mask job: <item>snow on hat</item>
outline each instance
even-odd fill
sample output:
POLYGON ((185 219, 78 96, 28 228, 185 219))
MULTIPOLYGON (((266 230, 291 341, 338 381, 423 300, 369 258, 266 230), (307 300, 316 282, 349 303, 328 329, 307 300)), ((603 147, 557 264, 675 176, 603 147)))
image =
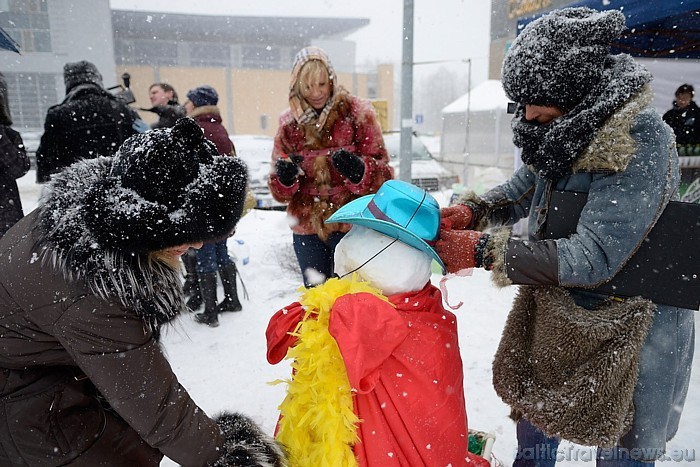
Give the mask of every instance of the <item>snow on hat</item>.
POLYGON ((218 94, 214 88, 207 85, 203 85, 188 91, 187 98, 197 107, 208 105, 216 105, 218 102, 218 94))
POLYGON ((64 81, 67 93, 73 88, 81 84, 91 83, 103 87, 102 76, 95 65, 88 61, 82 61, 65 63, 64 68, 64 81))
POLYGON ((205 138, 200 127, 191 118, 181 118, 173 128, 153 130, 133 136, 126 140, 112 159, 111 169, 108 175, 87 190, 85 208, 85 223, 100 245, 126 251, 153 251, 172 246, 224 238, 231 234, 242 214, 247 178, 246 166, 237 158, 219 156, 215 146, 205 138))
POLYGON ((565 111, 572 109, 589 93, 602 76, 611 41, 618 37, 625 28, 625 15, 616 9, 602 12, 585 7, 556 10, 537 19, 528 25, 513 42, 504 59, 502 70, 502 81, 504 89, 509 98, 521 104, 544 105, 556 106, 565 111))

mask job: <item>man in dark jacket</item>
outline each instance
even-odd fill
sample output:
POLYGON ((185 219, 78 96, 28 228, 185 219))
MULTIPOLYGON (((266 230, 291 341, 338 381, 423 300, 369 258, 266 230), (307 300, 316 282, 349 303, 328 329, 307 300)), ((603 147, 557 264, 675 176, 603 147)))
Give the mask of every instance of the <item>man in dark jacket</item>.
POLYGON ((179 104, 177 94, 175 90, 170 84, 164 83, 153 83, 149 89, 149 97, 152 107, 148 109, 140 109, 142 110, 152 112, 158 115, 159 118, 157 122, 151 124, 151 128, 168 128, 174 126, 177 120, 185 116, 185 109, 179 104))
POLYGON ((46 183, 50 176, 79 160, 113 155, 125 140, 137 132, 141 122, 136 112, 123 101, 109 93, 103 86, 102 76, 93 63, 86 61, 64 64, 64 80, 66 88, 66 96, 61 103, 49 108, 44 125, 44 130, 36 156, 37 162, 37 183, 46 183))
POLYGON ((26 174, 30 167, 30 163, 20 134, 11 128, 12 122, 7 95, 7 85, 4 75, 0 74, 0 237, 23 216, 21 201, 16 180, 26 174))
MULTIPOLYGON (((694 101, 694 89, 692 85, 688 84, 683 84, 676 91, 672 109, 668 110, 663 116, 663 120, 673 129, 676 137, 676 144, 679 156, 697 156, 700 162, 700 109, 694 101)), ((681 183, 684 185, 690 184, 694 180, 700 177, 700 173, 699 162, 688 166, 684 166, 681 170, 681 183)))

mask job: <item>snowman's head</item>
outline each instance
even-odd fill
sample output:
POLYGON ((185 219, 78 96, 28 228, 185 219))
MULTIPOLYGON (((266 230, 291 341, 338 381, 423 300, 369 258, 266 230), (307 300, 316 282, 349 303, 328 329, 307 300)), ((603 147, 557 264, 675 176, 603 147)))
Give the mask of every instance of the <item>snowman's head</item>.
POLYGON ((341 222, 365 227, 384 235, 393 241, 423 252, 437 262, 446 274, 443 262, 433 247, 439 236, 440 208, 436 200, 424 190, 414 185, 398 180, 388 180, 382 184, 376 193, 364 196, 354 200, 341 207, 324 222, 328 223, 341 222))
POLYGON ((342 277, 351 272, 355 272, 363 279, 382 291, 386 295, 421 290, 430 279, 432 257, 424 252, 379 232, 359 225, 354 225, 338 244, 335 251, 335 273, 342 277))

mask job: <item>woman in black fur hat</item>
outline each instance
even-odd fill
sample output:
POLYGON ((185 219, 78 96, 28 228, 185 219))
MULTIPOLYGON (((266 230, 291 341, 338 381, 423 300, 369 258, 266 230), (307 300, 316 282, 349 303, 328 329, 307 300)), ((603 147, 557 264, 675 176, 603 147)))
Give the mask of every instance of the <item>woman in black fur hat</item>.
POLYGON ((211 419, 197 406, 177 380, 158 344, 161 327, 185 310, 177 257, 190 247, 198 248, 205 241, 229 236, 241 215, 247 180, 245 166, 234 158, 220 156, 193 120, 183 118, 171 129, 154 130, 128 138, 114 157, 90 159, 76 163, 53 178, 39 208, 18 222, 0 241, 0 407, 5 422, 0 425, 0 465, 158 466, 164 455, 184 466, 257 466, 284 465, 284 456, 273 440, 244 415, 227 413, 211 419))
POLYGON ((494 387, 501 398, 509 404, 518 423, 516 466, 552 466, 563 453, 557 450, 560 438, 600 448, 597 466, 648 466, 663 455, 667 441, 675 435, 688 388, 693 353, 694 311, 647 300, 643 295, 621 299, 598 288, 612 280, 638 250, 670 201, 678 198, 679 177, 678 160, 671 130, 650 104, 653 96, 648 71, 626 54, 610 55, 610 44, 625 30, 625 16, 617 10, 599 12, 588 8, 569 8, 549 13, 526 26, 505 55, 502 73, 505 92, 519 106, 512 123, 515 145, 522 148, 523 166, 505 183, 480 196, 470 193, 457 205, 442 210, 443 227, 436 248, 450 273, 468 267, 485 267, 499 285, 521 284, 493 364, 494 387), (564 217, 566 207, 554 208, 552 201, 556 191, 575 192, 586 201, 571 235, 552 235, 548 222, 564 217), (508 228, 483 234, 484 229, 510 225, 527 216, 530 236, 526 241, 512 237, 508 228))

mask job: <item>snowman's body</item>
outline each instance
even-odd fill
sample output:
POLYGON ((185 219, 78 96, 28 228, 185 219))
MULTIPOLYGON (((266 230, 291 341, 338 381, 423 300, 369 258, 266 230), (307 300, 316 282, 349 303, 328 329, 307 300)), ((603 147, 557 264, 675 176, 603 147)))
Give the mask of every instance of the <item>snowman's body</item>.
MULTIPOLYGON (((352 293, 337 297, 331 308, 328 331, 338 345, 353 395, 353 409, 361 422, 356 425, 359 441, 354 444, 354 456, 360 466, 471 466, 488 465, 484 459, 468 453, 468 434, 462 363, 459 349, 456 316, 443 308, 441 292, 429 282, 432 257, 423 252, 370 229, 355 225, 336 247, 335 270, 340 277, 352 271, 388 297, 388 302, 370 293, 352 293)), ((304 315, 304 309, 298 302, 277 312, 271 320, 268 329, 268 361, 276 364, 297 341, 290 335, 304 315)), ((317 437, 333 437, 334 433, 318 433, 317 437)))

